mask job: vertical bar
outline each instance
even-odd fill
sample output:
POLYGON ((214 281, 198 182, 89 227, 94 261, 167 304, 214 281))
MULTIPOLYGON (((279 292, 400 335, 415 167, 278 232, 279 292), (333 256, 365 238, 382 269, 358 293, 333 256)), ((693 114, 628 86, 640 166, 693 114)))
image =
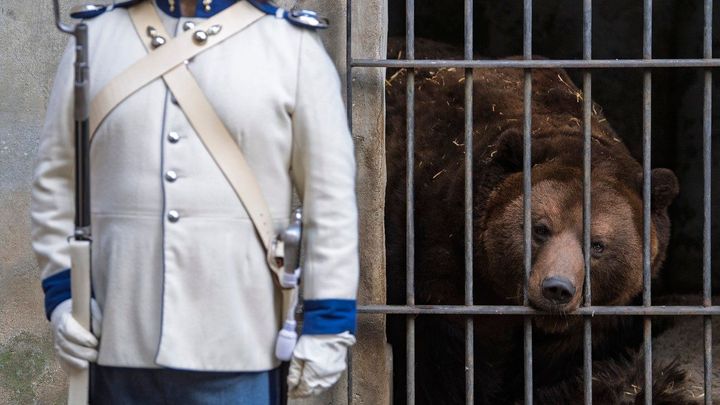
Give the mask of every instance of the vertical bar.
POLYGON ((350 347, 347 352, 346 360, 347 362, 347 404, 352 405, 353 401, 353 377, 352 379, 353 372, 352 349, 352 347, 350 347))
POLYGON ((347 120, 350 132, 352 133, 353 126, 352 113, 352 0, 346 0, 346 102, 347 120))
MULTIPOLYGON (((650 250, 651 224, 651 101, 652 81, 651 72, 646 69, 643 73, 643 260, 643 306, 647 307, 651 306, 651 254, 650 250)), ((651 336, 652 324, 651 317, 645 316, 643 320, 644 354, 644 382, 645 404, 652 405, 652 345, 651 336)), ((652 59, 652 0, 644 0, 643 47, 643 59, 652 59)))
MULTIPOLYGON (((473 175, 472 171, 473 161, 473 69, 465 69, 465 197, 465 245, 464 249, 465 257, 465 305, 473 305, 473 217, 472 213, 473 203, 473 175)), ((474 405, 474 321, 472 317, 466 317, 465 353, 465 396, 467 405, 474 405)), ((464 59, 469 60, 473 59, 473 0, 465 0, 464 59)))
MULTIPOLYGON (((346 106, 348 127, 351 134, 353 130, 353 122, 352 118, 353 112, 352 89, 352 0, 346 0, 346 106)), ((353 379, 352 348, 347 352, 347 404, 352 405, 353 401, 353 379)))
MULTIPOLYGON (((711 285, 711 196, 712 120, 712 73, 711 69, 705 69, 704 74, 703 138, 703 151, 704 195, 703 207, 704 215, 703 238, 703 306, 711 306, 711 285)), ((712 404, 712 317, 706 315, 703 319, 704 327, 704 404, 712 404)), ((704 0, 704 58, 712 59, 712 18, 713 4, 712 0, 704 0)))
MULTIPOLYGON (((523 152, 523 175, 524 249, 524 264, 525 274, 523 290, 523 305, 529 306, 528 290, 530 273, 532 268, 532 250, 531 199, 531 137, 532 121, 531 117, 532 95, 532 73, 531 69, 524 69, 524 92, 523 99, 524 105, 523 140, 524 147, 523 152)), ((533 403, 532 325, 532 318, 524 316, 524 356, 525 404, 529 405, 533 403)), ((528 60, 532 59, 532 0, 524 0, 524 20, 523 39, 524 59, 528 60)))
MULTIPOLYGON (((415 76, 413 69, 408 69, 407 78, 407 115, 406 119, 407 135, 406 202, 407 200, 406 213, 406 273, 407 305, 411 306, 415 305, 414 276, 414 188, 414 91, 415 76)), ((407 315, 407 322, 406 340, 407 348, 407 370, 406 374, 407 384, 407 405, 414 405, 415 401, 415 323, 412 315, 407 315)), ((414 0, 406 0, 406 45, 407 59, 413 60, 415 55, 414 50, 414 0)))
MULTIPOLYGON (((590 260, 591 238, 591 160, 592 126, 591 120, 592 114, 592 75, 590 71, 583 71, 583 129, 584 135, 583 158, 583 247, 585 276, 584 285, 584 306, 591 306, 591 264, 590 260)), ((584 381, 584 404, 592 405, 592 324, 591 317, 584 316, 584 355, 583 359, 584 381)), ((583 60, 592 60, 592 0, 583 0, 583 60)))

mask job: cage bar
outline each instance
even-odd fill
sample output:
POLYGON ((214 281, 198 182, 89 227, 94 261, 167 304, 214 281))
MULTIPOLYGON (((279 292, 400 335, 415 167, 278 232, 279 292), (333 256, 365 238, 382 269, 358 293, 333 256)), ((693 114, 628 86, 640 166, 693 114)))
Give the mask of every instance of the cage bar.
POLYGON ((353 120, 352 113, 353 109, 352 100, 352 69, 354 66, 354 60, 352 57, 352 0, 346 0, 346 103, 347 119, 350 132, 352 134, 353 124, 353 120))
MULTIPOLYGON (((382 313, 392 315, 406 314, 423 315, 481 315, 552 316, 558 314, 537 310, 529 306, 517 305, 475 305, 471 306, 459 305, 363 305, 358 307, 358 313, 382 313)), ((581 307, 574 311, 562 315, 564 316, 690 316, 720 316, 720 306, 678 306, 599 306, 581 307)))
POLYGON ((403 68, 488 68, 549 69, 554 68, 577 69, 660 68, 715 68, 720 67, 720 59, 716 58, 706 59, 680 58, 682 59, 596 59, 588 61, 580 59, 530 60, 448 60, 426 59, 421 60, 399 59, 395 60, 379 59, 354 59, 352 67, 380 67, 403 68))
MULTIPOLYGON (((353 133, 353 121, 352 78, 352 0, 346 0, 346 87, 346 107, 348 127, 351 134, 353 133)), ((347 404, 352 405, 353 401, 353 375, 352 352, 352 346, 347 353, 347 404)))
MULTIPOLYGON (((413 70, 408 70, 407 77, 407 109, 406 113, 407 145, 406 194, 406 287, 406 301, 409 306, 415 305, 414 266, 415 262, 414 191, 414 125, 415 119, 414 102, 415 88, 414 84, 415 75, 413 70)), ((415 319, 410 314, 407 318, 406 341, 406 357, 407 405, 414 405, 415 401, 415 319)), ((414 0, 406 0, 406 52, 408 60, 414 59, 414 24, 415 20, 414 11, 414 0)))
MULTIPOLYGON (((473 70, 469 67, 465 72, 465 196, 464 218, 465 226, 465 244, 464 248, 465 260, 465 305, 473 306, 473 217, 472 213, 473 205, 473 175, 472 171, 473 153, 473 70)), ((469 315, 466 319, 465 352, 465 396, 467 405, 474 405, 474 320, 469 315)), ((473 0, 465 0, 464 11, 464 59, 473 60, 473 0)))
MULTIPOLYGON (((643 75, 643 200, 643 306, 651 307, 651 253, 650 249, 651 225, 651 125, 652 79, 651 72, 645 68, 643 75)), ((643 320, 644 375, 644 397, 646 405, 652 405, 652 319, 646 315, 643 320)), ((643 21, 643 59, 652 59, 652 0, 644 0, 643 21)))
MULTIPOLYGON (((529 299, 528 294, 530 273, 532 268, 531 245, 532 232, 531 215, 531 142, 532 124, 531 110, 532 92, 532 70, 524 69, 524 90, 523 99, 524 105, 523 142, 524 146, 523 153, 523 200, 524 258, 524 265, 525 273, 523 291, 523 306, 529 306, 529 299)), ((525 405, 533 404, 533 373, 532 350, 532 321, 531 317, 524 317, 524 371, 525 405)), ((532 0, 524 0, 523 8, 524 12, 523 37, 523 59, 532 60, 532 0)))
MULTIPOLYGON (((586 70, 583 74, 583 251, 585 278, 584 283, 584 307, 591 307, 591 269, 590 256, 591 234, 591 164, 592 130, 591 120, 592 114, 592 73, 586 70)), ((586 405, 592 405, 592 318, 584 315, 583 344, 584 401, 586 405)), ((592 60, 592 0, 583 0, 583 60, 592 60)))
MULTIPOLYGON (((712 0, 704 0, 704 58, 652 59, 652 0, 644 0, 643 25, 643 59, 604 60, 592 58, 592 0, 583 0, 583 60, 532 60, 532 0, 523 0, 524 23, 523 28, 523 60, 473 60, 473 1, 465 0, 464 60, 415 60, 414 43, 414 0, 406 0, 406 42, 407 60, 353 59, 351 52, 351 0, 347 0, 347 80, 348 122, 352 130, 352 67, 407 68, 407 159, 406 256, 407 296, 406 305, 366 305, 358 307, 359 313, 397 314, 407 316, 407 404, 415 404, 415 316, 420 315, 458 315, 466 317, 465 352, 466 377, 465 381, 466 403, 474 403, 474 345, 473 315, 515 315, 524 317, 525 404, 533 402, 532 343, 532 317, 552 314, 530 308, 528 297, 528 281, 532 263, 531 251, 532 231, 531 217, 532 69, 558 68, 583 69, 583 237, 585 281, 583 306, 566 316, 582 316, 584 324, 584 349, 583 364, 585 404, 592 404, 592 316, 642 316, 644 351, 644 402, 652 404, 652 316, 702 316, 704 328, 704 378, 705 404, 711 404, 712 340, 711 316, 720 315, 720 306, 713 306, 711 299, 711 180, 712 130, 712 69, 720 67, 720 60, 712 57, 712 0), (703 131, 704 218, 703 241, 703 304, 698 306, 651 306, 651 170, 652 68, 704 68, 703 131), (643 306, 592 306, 590 252, 591 245, 592 77, 591 69, 643 69, 643 232, 643 306), (472 170, 473 150, 473 88, 472 71, 477 68, 524 68, 523 177, 523 190, 525 269, 523 305, 474 305, 473 288, 472 170), (465 68, 465 298, 464 305, 415 305, 414 277, 414 72, 414 68, 465 68)), ((352 379, 348 376, 348 402, 352 399, 352 379)))
MULTIPOLYGON (((705 69, 704 74, 703 128, 703 213, 704 217, 703 232, 703 306, 708 307, 712 306, 711 290, 712 286, 711 273, 711 196, 712 132, 712 73, 709 69, 705 69)), ((712 318, 704 315, 703 319, 704 331, 704 404, 712 404, 712 318)), ((712 18, 713 4, 712 0, 704 0, 704 32, 703 45, 704 51, 703 58, 712 60, 712 18)))

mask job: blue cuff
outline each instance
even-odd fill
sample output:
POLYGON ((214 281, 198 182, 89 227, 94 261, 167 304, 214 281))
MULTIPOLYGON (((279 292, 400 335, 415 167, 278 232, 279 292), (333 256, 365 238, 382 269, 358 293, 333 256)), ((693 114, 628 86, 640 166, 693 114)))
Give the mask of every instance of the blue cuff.
POLYGON ((354 335, 356 330, 356 301, 344 299, 327 299, 325 300, 305 300, 303 306, 304 317, 302 334, 312 335, 327 334, 338 334, 347 331, 354 335))
POLYGON ((47 319, 49 320, 53 310, 61 303, 66 300, 71 298, 70 269, 67 269, 47 278, 42 281, 42 287, 45 294, 45 310, 47 319))

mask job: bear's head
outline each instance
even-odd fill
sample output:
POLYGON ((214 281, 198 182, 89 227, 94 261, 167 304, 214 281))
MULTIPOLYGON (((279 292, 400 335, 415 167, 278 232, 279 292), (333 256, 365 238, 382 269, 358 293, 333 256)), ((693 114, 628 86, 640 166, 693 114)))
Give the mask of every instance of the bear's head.
MULTIPOLYGON (((583 139, 575 134, 532 134, 531 233, 532 256, 528 295, 531 306, 540 310, 561 314, 575 310, 582 304, 585 272, 583 241, 583 139)), ((628 154, 622 143, 614 144, 593 137, 591 165, 591 214, 590 259, 592 305, 627 305, 643 290, 643 232, 642 167, 628 154)), ((509 304, 522 304, 525 267, 524 268, 523 141, 520 130, 508 129, 499 136, 492 159, 505 173, 487 198, 485 214, 480 225, 483 253, 486 261, 481 282, 491 284, 490 288, 509 304)), ((667 208, 678 192, 678 182, 673 173, 666 169, 653 169, 651 179, 651 226, 650 253, 652 273, 656 274, 664 259, 669 237, 669 223, 667 208)), ((538 317, 535 325, 549 333, 565 332, 575 321, 567 317, 538 317)))

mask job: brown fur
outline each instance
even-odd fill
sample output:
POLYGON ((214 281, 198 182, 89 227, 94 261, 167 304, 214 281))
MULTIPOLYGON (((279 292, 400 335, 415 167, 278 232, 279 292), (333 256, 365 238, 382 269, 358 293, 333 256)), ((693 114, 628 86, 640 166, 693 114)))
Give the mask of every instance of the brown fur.
MULTIPOLYGON (((593 364, 593 403, 599 405, 621 405, 644 404, 645 395, 644 390, 644 364, 642 356, 629 353, 627 358, 600 361, 593 364)), ((685 378, 685 372, 673 361, 668 364, 653 363, 653 404, 674 405, 684 405, 699 404, 702 402, 691 397, 684 386, 685 378)), ((584 385, 580 370, 577 371, 578 376, 564 381, 556 385, 539 388, 534 397, 534 403, 539 405, 544 404, 558 404, 561 397, 564 403, 573 404, 584 403, 584 385)))
MULTIPOLYGON (((551 230, 547 238, 533 238, 533 263, 528 294, 532 306, 558 315, 535 318, 534 353, 536 384, 550 386, 575 375, 575 367, 582 363, 582 318, 562 315, 575 309, 582 302, 584 273, 582 247, 582 159, 583 153, 582 106, 583 95, 562 69, 533 70, 532 79, 532 226, 543 223, 551 230), (558 307, 544 298, 540 289, 543 279, 558 274, 572 280, 576 290, 570 303, 558 307)), ((476 304, 521 305, 523 300, 523 222, 522 189, 523 71, 514 69, 475 69, 473 73, 473 171, 474 299, 476 304)), ((464 300, 463 220, 464 188, 464 71, 460 69, 417 70, 415 80, 415 255, 417 303, 427 304, 462 304, 464 300)), ((604 243, 604 251, 591 259, 593 305, 630 305, 642 290, 642 169, 607 122, 599 105, 592 105, 592 240, 604 243)), ((403 302, 405 264, 406 86, 407 70, 388 71, 387 92, 387 154, 388 165, 387 218, 389 301, 403 302)), ((522 318, 497 316, 475 318, 477 381, 484 380, 477 394, 483 403, 507 397, 507 387, 512 387, 522 373, 522 318)), ((677 181, 670 170, 654 169, 652 179, 652 272, 656 275, 664 259, 669 237, 668 206, 678 191, 677 181)), ((613 317, 600 317, 593 320, 593 341, 598 360, 611 357, 638 338, 618 335, 635 329, 631 320, 613 317)), ((453 340, 462 336, 463 319, 418 318, 418 348, 446 349, 453 340)), ((440 352, 418 362, 418 377, 438 378, 424 367, 435 368, 447 361, 440 352)), ((418 55, 422 58, 424 49, 438 59, 447 53, 444 45, 417 40, 418 55)), ((399 55, 391 46, 390 55, 399 55)))

